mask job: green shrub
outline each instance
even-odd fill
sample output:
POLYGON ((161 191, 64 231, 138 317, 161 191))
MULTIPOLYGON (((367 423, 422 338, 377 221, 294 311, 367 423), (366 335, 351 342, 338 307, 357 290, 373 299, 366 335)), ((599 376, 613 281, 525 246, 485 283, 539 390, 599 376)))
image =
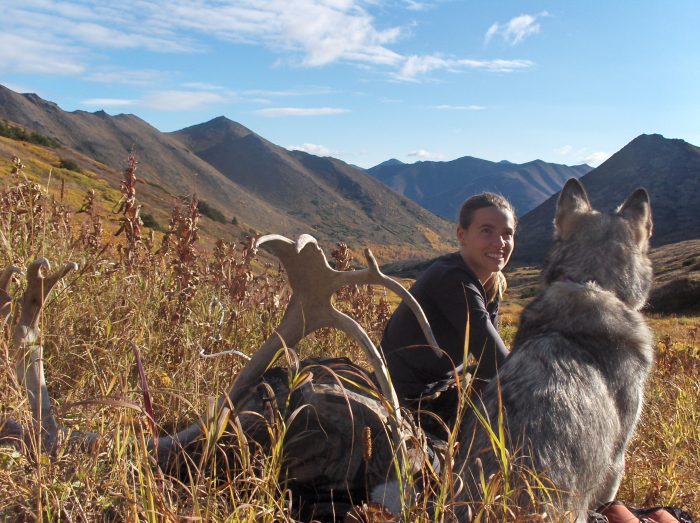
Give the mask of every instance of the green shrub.
POLYGON ((55 148, 59 146, 59 143, 53 138, 13 125, 5 120, 0 120, 0 136, 4 136, 15 140, 19 140, 28 142, 48 147, 55 148))
POLYGON ((80 167, 76 161, 72 159, 68 158, 61 158, 59 163, 59 167, 65 169, 80 173, 81 171, 80 167))
POLYGON ((197 209, 202 215, 207 217, 213 220, 224 224, 228 222, 222 212, 210 205, 206 201, 200 200, 197 205, 197 209))
POLYGON ((158 231, 165 232, 165 230, 162 225, 158 222, 152 214, 145 212, 141 212, 140 215, 141 220, 144 226, 158 231))

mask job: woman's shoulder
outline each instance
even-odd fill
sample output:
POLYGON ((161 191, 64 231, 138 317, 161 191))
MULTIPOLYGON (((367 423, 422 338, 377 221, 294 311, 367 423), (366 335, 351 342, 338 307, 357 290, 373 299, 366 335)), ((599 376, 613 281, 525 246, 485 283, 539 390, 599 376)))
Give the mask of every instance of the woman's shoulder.
POLYGON ((477 292, 481 285, 478 279, 467 266, 459 252, 453 252, 439 257, 434 262, 423 274, 421 279, 427 282, 443 282, 450 283, 459 282, 466 286, 473 287, 477 292))

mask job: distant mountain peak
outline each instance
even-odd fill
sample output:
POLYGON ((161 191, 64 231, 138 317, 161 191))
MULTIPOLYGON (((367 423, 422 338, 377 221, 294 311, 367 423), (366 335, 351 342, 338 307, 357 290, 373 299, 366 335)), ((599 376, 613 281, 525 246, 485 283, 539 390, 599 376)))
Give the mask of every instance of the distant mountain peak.
POLYGON ((175 132, 175 134, 181 133, 185 133, 193 140, 198 143, 206 141, 217 143, 229 138, 233 138, 240 139, 255 133, 244 126, 222 115, 206 122, 187 127, 175 132))
POLYGON ((48 107, 54 110, 58 110, 61 108, 55 103, 41 98, 38 94, 34 93, 23 93, 22 96, 33 104, 45 107, 48 107))
POLYGON ((621 151, 629 147, 648 147, 656 145, 659 146, 682 145, 690 145, 685 140, 674 138, 666 138, 662 135, 657 133, 651 134, 642 134, 638 136, 625 146, 621 151))
POLYGON ((404 165, 404 162, 401 161, 395 158, 391 158, 391 159, 385 161, 372 167, 372 169, 384 167, 386 167, 398 165, 404 165))

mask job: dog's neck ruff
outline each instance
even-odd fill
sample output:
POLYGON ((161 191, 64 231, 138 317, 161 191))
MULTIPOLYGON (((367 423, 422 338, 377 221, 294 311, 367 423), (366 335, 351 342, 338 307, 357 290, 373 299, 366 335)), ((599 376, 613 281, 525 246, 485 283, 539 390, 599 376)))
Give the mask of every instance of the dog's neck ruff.
POLYGON ((563 276, 557 278, 551 282, 551 284, 558 283, 565 283, 574 284, 582 286, 586 286, 593 285, 600 287, 595 279, 589 279, 582 281, 576 280, 568 276, 563 276))

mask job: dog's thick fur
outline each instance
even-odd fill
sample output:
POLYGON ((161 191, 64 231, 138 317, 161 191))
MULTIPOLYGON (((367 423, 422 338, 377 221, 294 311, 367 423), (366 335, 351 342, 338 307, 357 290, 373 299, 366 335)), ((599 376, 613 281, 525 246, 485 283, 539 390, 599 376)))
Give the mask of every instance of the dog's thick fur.
MULTIPOLYGON (((481 481, 503 470, 484 425, 488 424, 496 434, 502 416, 511 463, 510 486, 523 490, 517 501, 532 510, 547 511, 552 520, 586 522, 587 511, 615 497, 624 469, 624 454, 641 412, 645 384, 654 359, 650 332, 638 310, 644 305, 652 282, 652 268, 646 253, 652 225, 649 197, 644 189, 637 190, 611 215, 592 210, 583 186, 575 178, 566 183, 559 198, 555 219, 555 244, 543 273, 544 289, 523 312, 511 355, 476 403, 486 423, 475 418, 465 423, 460 439, 466 492, 461 501, 482 499, 481 481), (552 482, 555 492, 526 494, 525 484, 537 485, 526 471, 535 471, 552 482)), ((468 520, 466 506, 458 521, 468 520)))

